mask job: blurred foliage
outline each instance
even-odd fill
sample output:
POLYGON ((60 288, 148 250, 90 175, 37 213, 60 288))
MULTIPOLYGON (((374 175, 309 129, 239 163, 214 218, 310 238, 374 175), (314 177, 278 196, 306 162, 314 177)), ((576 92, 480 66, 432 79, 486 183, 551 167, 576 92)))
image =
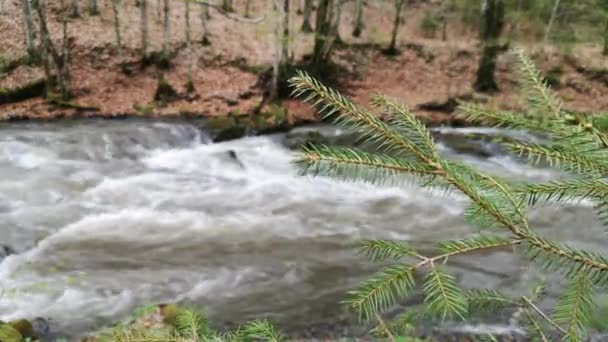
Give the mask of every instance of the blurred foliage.
MULTIPOLYGON (((576 43, 602 43, 605 35, 606 18, 608 17, 608 0, 561 0, 550 37, 550 41, 559 45, 568 45, 576 43)), ((504 0, 505 4, 506 17, 508 25, 506 31, 511 32, 510 37, 515 40, 530 42, 541 42, 545 32, 546 26, 550 19, 555 0, 504 0)), ((463 25, 474 30, 478 29, 481 8, 479 0, 448 0, 447 10, 455 15, 463 25)))

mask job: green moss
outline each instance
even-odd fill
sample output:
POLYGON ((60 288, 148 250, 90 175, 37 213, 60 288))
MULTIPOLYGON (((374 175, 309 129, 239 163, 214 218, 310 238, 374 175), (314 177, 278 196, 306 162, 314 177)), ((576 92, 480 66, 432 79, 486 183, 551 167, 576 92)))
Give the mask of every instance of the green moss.
POLYGON ((423 33, 425 36, 430 38, 435 37, 436 33, 440 26, 440 21, 434 16, 427 12, 420 22, 420 28, 423 33))
POLYGON ((11 103, 17 102, 31 98, 44 95, 45 86, 46 84, 44 79, 40 79, 27 84, 21 87, 12 89, 6 88, 0 88, 0 104, 11 103))
POLYGON ((20 333, 22 337, 27 338, 35 338, 36 336, 32 325, 28 320, 24 319, 18 319, 20 320, 15 320, 8 323, 8 324, 20 333))
POLYGON ((156 107, 156 103, 154 102, 149 102, 149 103, 142 105, 135 103, 133 106, 133 108, 137 113, 141 115, 148 116, 153 114, 156 107))
POLYGON ((3 342, 23 342, 24 340, 22 335, 20 334, 18 330, 17 330, 9 324, 4 323, 0 323, 0 341, 3 342))

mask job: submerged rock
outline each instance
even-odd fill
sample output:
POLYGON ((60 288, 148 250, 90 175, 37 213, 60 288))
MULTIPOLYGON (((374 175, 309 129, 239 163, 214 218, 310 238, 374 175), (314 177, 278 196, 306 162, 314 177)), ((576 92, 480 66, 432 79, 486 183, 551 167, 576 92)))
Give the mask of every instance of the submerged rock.
POLYGON ((0 263, 7 257, 11 255, 16 253, 10 246, 6 245, 0 245, 0 263))
POLYGON ((290 130, 285 136, 283 143, 288 149, 296 149, 310 145, 320 145, 343 146, 353 147, 359 145, 359 136, 356 132, 347 130, 339 127, 328 125, 314 125, 312 126, 300 127, 290 130))

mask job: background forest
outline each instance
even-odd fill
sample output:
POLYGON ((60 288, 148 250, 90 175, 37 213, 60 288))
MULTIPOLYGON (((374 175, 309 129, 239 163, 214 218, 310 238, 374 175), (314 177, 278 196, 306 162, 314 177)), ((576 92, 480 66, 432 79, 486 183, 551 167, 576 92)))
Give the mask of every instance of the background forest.
MULTIPOLYGON (((120 115, 221 116, 231 113, 237 116, 260 112, 268 103, 285 96, 285 80, 298 68, 314 71, 360 101, 366 101, 366 93, 379 90, 417 108, 434 123, 458 121, 452 114, 454 100, 473 97, 502 106, 519 106, 513 95, 513 59, 505 50, 514 46, 524 46, 545 72, 547 78, 571 108, 586 111, 605 108, 606 75, 605 71, 608 35, 607 4, 602 0, 477 1, 472 0, 420 1, 249 1, 215 2, 66 0, 33 2, 5 1, 0 9, 2 36, 0 56, 3 115, 7 117, 53 117, 77 114, 112 116, 120 115), (475 92, 491 93, 499 89, 499 93, 487 98, 475 92), (47 101, 34 98, 46 94, 47 101)), ((289 123, 311 120, 310 111, 286 100, 289 123)))

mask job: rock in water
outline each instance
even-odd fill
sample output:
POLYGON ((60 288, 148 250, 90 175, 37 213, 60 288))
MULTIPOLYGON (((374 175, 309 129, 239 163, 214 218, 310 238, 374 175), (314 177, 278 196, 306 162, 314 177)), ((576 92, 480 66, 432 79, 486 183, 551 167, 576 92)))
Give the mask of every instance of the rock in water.
POLYGON ((0 245, 0 263, 7 257, 10 255, 15 254, 15 252, 10 246, 4 245, 0 245))
POLYGON ((0 323, 0 342, 22 342, 24 341, 23 337, 19 332, 19 331, 14 328, 9 324, 5 323, 0 323))
POLYGON ((20 333, 22 337, 27 338, 33 339, 38 336, 37 335, 34 330, 32 325, 28 320, 24 319, 19 319, 7 323, 20 333))

